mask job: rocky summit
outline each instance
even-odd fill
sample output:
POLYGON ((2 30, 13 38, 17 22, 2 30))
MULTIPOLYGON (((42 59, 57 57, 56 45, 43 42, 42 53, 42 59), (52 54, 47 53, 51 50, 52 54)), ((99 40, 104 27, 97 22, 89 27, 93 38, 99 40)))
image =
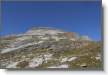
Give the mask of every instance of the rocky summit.
POLYGON ((86 35, 87 36, 80 35, 74 32, 66 32, 62 30, 46 27, 34 27, 22 34, 8 36, 4 36, 0 37, 0 68, 4 68, 11 69, 9 68, 21 69, 38 69, 36 68, 44 69, 48 69, 61 68, 70 69, 74 70, 74 69, 78 70, 82 69, 86 70, 87 69, 102 69, 102 42, 100 41, 95 41, 90 38, 86 35))

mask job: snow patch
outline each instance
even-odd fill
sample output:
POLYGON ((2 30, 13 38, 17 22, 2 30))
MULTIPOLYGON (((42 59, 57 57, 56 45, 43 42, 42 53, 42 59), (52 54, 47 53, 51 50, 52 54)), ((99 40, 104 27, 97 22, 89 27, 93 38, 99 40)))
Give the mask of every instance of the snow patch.
POLYGON ((34 60, 33 58, 29 64, 29 67, 32 68, 34 68, 40 65, 41 63, 42 65, 43 59, 41 58, 34 58, 34 60))
POLYGON ((24 36, 17 38, 16 41, 21 41, 25 40, 30 39, 33 37, 31 36, 24 36))
POLYGON ((48 40, 50 38, 48 37, 44 37, 40 39, 44 40, 48 40))
POLYGON ((66 57, 61 60, 62 63, 67 61, 68 59, 68 57, 66 57))
POLYGON ((37 42, 29 43, 24 45, 18 46, 20 47, 10 48, 3 49, 2 48, 1 53, 6 53, 12 51, 18 50, 18 49, 22 48, 33 45, 37 44, 42 43, 43 43, 43 41, 39 41, 38 43, 37 42))
POLYGON ((99 52, 98 55, 94 58, 97 60, 101 60, 101 54, 99 52))
POLYGON ((88 65, 86 63, 82 63, 80 66, 83 67, 88 65))
POLYGON ((46 64, 48 59, 49 60, 52 59, 52 54, 45 54, 44 56, 46 64))
POLYGON ((77 57, 73 57, 69 58, 70 57, 66 57, 61 60, 62 63, 68 61, 72 61, 76 59, 77 59, 77 57))
POLYGON ((69 40, 76 41, 76 39, 74 38, 72 38, 69 40))
POLYGON ((100 60, 102 58, 100 57, 96 57, 95 56, 96 60, 100 60))
POLYGON ((56 39, 54 40, 59 41, 61 39, 56 36, 53 36, 52 39, 56 39))
POLYGON ((47 67, 50 68, 66 68, 70 67, 66 64, 62 64, 64 65, 53 66, 47 67))
POLYGON ((45 42, 43 41, 39 41, 38 44, 45 42))
POLYGON ((68 61, 72 61, 78 58, 76 57, 72 57, 68 59, 68 61))
POLYGON ((44 54, 42 58, 42 56, 35 58, 30 61, 29 66, 30 68, 34 68, 40 65, 44 62, 47 63, 47 60, 50 60, 52 56, 52 54, 45 54, 45 56, 44 54))

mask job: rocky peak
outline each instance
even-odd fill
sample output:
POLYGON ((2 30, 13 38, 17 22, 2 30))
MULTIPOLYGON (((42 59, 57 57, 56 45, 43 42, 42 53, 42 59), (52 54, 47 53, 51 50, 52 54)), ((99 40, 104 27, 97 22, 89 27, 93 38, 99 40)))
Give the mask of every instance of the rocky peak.
POLYGON ((44 27, 34 27, 32 28, 25 33, 25 35, 43 35, 47 34, 52 35, 57 35, 59 33, 65 33, 63 31, 55 29, 56 28, 44 27))

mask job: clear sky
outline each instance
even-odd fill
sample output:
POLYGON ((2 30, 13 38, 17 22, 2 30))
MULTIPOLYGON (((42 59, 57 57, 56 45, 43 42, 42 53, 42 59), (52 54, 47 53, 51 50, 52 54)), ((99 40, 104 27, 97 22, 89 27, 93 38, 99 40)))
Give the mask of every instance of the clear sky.
POLYGON ((3 2, 2 5, 2 30, 0 34, 1 35, 17 34, 25 32, 29 29, 34 26, 39 27, 52 27, 63 30, 70 32, 75 32, 81 35, 87 35, 93 39, 96 40, 100 40, 101 38, 101 28, 102 24, 101 20, 102 18, 101 13, 102 15, 101 3, 100 1, 88 2, 19 2, 15 1, 17 2, 3 2))

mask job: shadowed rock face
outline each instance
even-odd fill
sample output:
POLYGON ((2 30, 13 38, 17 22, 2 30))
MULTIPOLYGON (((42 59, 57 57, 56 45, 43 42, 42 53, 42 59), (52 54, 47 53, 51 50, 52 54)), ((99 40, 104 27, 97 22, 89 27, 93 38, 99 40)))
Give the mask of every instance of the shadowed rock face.
POLYGON ((73 32, 67 32, 56 29, 40 27, 41 28, 34 28, 29 30, 25 33, 20 35, 8 36, 4 38, 2 37, 0 41, 0 67, 3 68, 62 68, 79 69, 102 69, 102 58, 101 54, 102 50, 102 46, 101 42, 97 42, 92 40, 89 40, 85 38, 82 39, 82 36, 77 36, 79 35, 73 32))

